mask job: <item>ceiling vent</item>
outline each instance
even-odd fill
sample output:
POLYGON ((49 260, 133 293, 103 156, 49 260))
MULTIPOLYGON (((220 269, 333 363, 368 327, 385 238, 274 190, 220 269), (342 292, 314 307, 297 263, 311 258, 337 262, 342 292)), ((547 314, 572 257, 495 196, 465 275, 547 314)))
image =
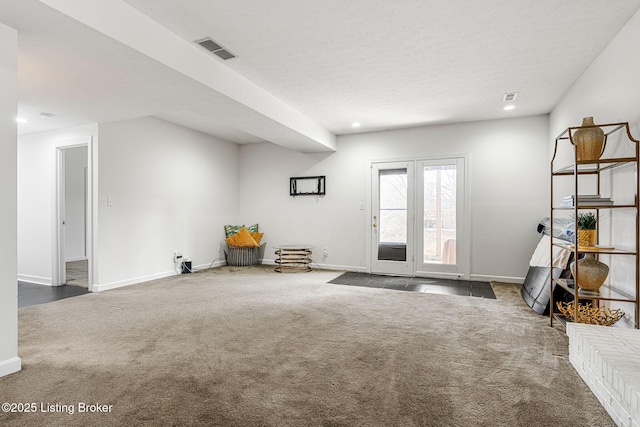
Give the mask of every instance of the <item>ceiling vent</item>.
POLYGON ((503 98, 503 102, 510 102, 515 100, 518 94, 518 92, 513 92, 509 93, 505 93, 503 98))
POLYGON ((225 60, 237 57, 228 50, 223 47, 218 43, 213 40, 209 37, 202 39, 194 41, 207 50, 213 53, 224 60, 225 60))

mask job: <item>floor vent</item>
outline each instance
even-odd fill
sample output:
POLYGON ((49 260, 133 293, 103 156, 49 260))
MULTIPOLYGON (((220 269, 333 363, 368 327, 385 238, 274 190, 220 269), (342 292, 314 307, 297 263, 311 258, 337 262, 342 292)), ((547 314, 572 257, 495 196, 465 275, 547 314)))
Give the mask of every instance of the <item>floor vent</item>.
POLYGON ((228 50, 220 45, 220 44, 216 42, 209 37, 202 39, 194 41, 207 50, 213 53, 224 60, 225 60, 237 57, 228 50))

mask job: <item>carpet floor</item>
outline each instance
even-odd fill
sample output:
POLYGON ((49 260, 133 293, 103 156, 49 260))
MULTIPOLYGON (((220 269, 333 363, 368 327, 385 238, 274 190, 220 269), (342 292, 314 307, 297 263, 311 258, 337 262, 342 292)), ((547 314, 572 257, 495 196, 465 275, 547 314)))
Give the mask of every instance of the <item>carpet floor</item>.
POLYGON ((314 426, 614 426, 613 422, 568 362, 567 337, 561 329, 548 327, 548 319, 537 315, 519 298, 519 286, 492 282, 497 300, 328 284, 342 272, 322 271, 280 274, 265 266, 242 268, 224 267, 19 309, 19 350, 24 370, 0 379, 0 402, 35 404, 33 413, 0 413, 1 426, 113 426, 136 425, 314 426))

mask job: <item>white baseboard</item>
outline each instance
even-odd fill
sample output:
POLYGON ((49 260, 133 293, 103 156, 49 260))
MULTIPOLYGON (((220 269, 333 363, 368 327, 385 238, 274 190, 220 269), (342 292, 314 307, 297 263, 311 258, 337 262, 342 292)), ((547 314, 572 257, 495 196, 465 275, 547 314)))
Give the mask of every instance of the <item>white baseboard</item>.
MULTIPOLYGON (((182 274, 175 271, 167 271, 169 272, 164 272, 125 280, 103 284, 93 284, 93 292, 97 292, 109 290, 141 283, 149 281, 182 274)), ((208 269, 211 265, 211 268, 226 265, 225 261, 222 260, 211 263, 192 266, 193 271, 208 269)))
POLYGON ((525 279, 524 277, 497 276, 488 275, 470 274, 470 280, 475 281, 488 281, 486 282, 494 281, 512 283, 523 284, 525 279))
POLYGON ((193 267, 194 270, 203 270, 205 269, 218 267, 227 265, 225 264, 227 263, 223 260, 220 260, 216 261, 212 262, 214 263, 203 264, 193 267))
POLYGON ((312 263, 311 267, 315 269, 330 270, 337 270, 342 271, 342 270, 351 272, 366 273, 366 267, 347 266, 341 265, 326 264, 312 263))
POLYGON ((50 286, 52 286, 52 278, 42 277, 22 274, 18 274, 17 279, 19 281, 35 284, 50 286))
POLYGON ((0 377, 6 376, 12 374, 21 370, 21 360, 19 357, 17 357, 3 361, 0 361, 0 377))
POLYGON ((74 257, 68 258, 64 261, 69 262, 82 261, 86 261, 87 259, 87 257, 85 256, 82 256, 78 257, 74 257))
POLYGON ((109 290, 145 282, 177 275, 176 271, 169 271, 167 272, 159 273, 151 275, 138 277, 121 281, 114 282, 103 284, 93 284, 93 292, 97 292, 109 290))

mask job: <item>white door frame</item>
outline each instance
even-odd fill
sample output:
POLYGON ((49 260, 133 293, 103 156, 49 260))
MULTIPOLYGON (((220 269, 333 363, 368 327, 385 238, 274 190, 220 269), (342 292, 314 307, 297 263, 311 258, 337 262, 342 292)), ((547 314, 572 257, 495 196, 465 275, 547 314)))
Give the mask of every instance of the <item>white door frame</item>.
POLYGON ((66 282, 65 235, 64 229, 65 213, 65 204, 64 149, 87 146, 87 164, 86 213, 86 232, 85 236, 86 254, 88 262, 88 290, 92 293, 94 282, 95 241, 94 236, 96 214, 95 209, 96 185, 94 161, 94 150, 93 137, 89 137, 71 140, 56 146, 56 161, 53 180, 54 184, 53 228, 53 246, 52 251, 53 257, 52 286, 63 286, 66 282))
MULTIPOLYGON (((453 159, 462 159, 464 164, 463 191, 461 195, 463 205, 461 217, 456 225, 461 227, 462 232, 460 240, 456 246, 457 256, 456 258, 460 260, 455 271, 422 271, 421 262, 416 261, 407 275, 416 276, 424 276, 440 278, 455 278, 468 281, 470 277, 471 251, 471 237, 470 198, 470 153, 453 153, 451 154, 405 159, 369 160, 370 169, 367 181, 366 206, 366 219, 365 224, 366 248, 365 253, 366 265, 365 272, 375 274, 374 259, 377 253, 374 247, 376 239, 373 235, 373 217, 375 209, 373 197, 374 191, 374 165, 385 164, 397 164, 412 163, 414 172, 419 162, 434 160, 453 159)), ((418 245, 422 243, 422 239, 416 239, 415 234, 417 218, 422 219, 423 215, 414 214, 410 232, 414 235, 412 249, 407 248, 407 257, 411 251, 411 257, 423 252, 418 250, 418 245)), ((416 191, 412 189, 412 210, 416 203, 416 191)))

